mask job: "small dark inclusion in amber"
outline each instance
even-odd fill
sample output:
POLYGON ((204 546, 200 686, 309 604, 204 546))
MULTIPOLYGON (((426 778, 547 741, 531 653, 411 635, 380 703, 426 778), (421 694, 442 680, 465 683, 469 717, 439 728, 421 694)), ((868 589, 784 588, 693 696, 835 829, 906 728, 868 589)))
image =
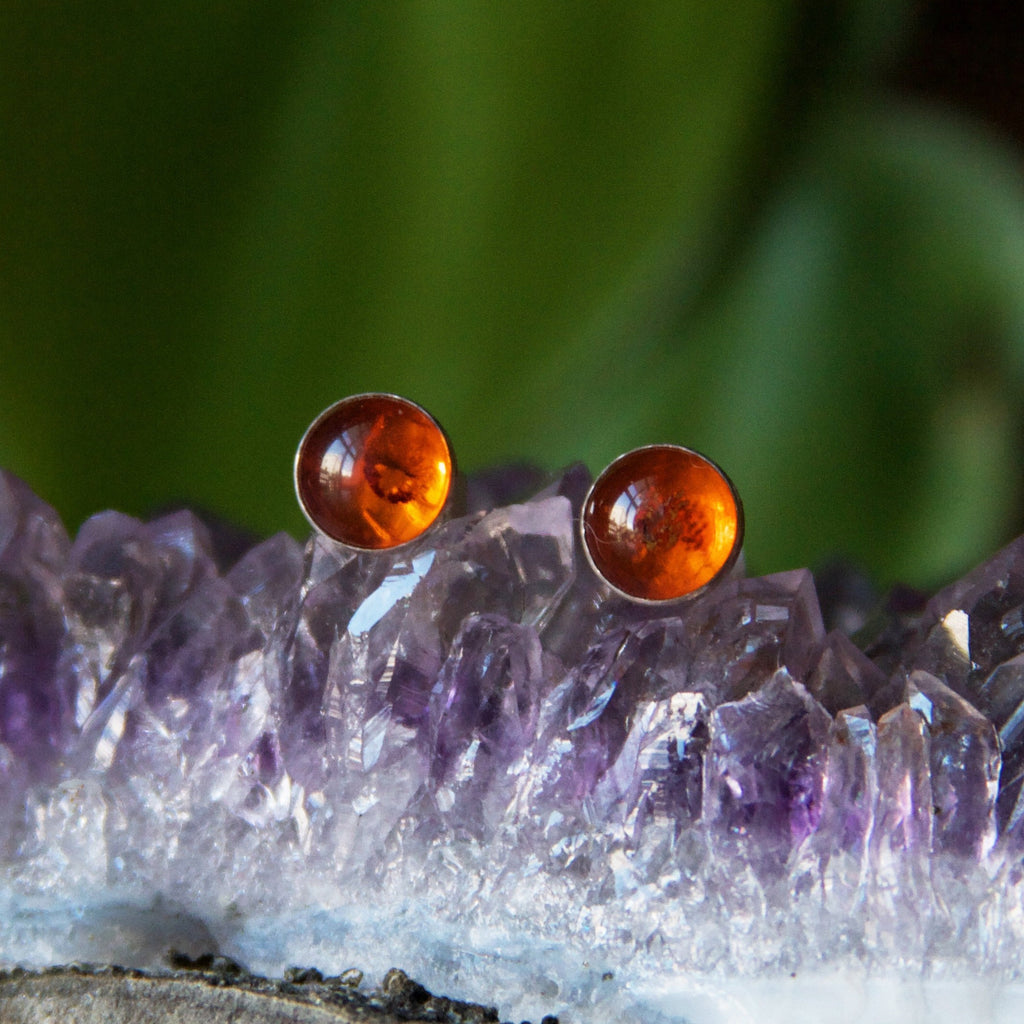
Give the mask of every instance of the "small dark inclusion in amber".
POLYGON ((703 588, 733 563, 742 540, 742 509, 730 481, 714 463, 695 452, 673 445, 656 445, 634 450, 614 461, 596 480, 583 508, 582 535, 592 565, 607 582, 627 596, 642 601, 669 601, 681 599, 703 588))
POLYGON ((434 419, 416 404, 389 394, 366 394, 344 399, 325 411, 310 427, 299 446, 295 466, 295 485, 301 507, 314 527, 340 543, 359 548, 379 550, 399 546, 417 538, 433 524, 445 506, 450 491, 454 465, 446 435, 434 419))

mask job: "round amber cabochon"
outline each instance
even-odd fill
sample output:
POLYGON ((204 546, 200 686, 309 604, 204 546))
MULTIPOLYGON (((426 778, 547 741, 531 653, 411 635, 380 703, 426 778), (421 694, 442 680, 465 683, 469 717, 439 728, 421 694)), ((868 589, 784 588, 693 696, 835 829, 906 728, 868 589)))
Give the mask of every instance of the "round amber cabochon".
POLYGON ((333 540, 352 547, 374 550, 393 548, 418 538, 436 521, 448 501, 454 469, 453 455, 443 430, 427 412, 413 402, 388 394, 368 394, 349 397, 330 407, 313 422, 300 443, 295 462, 295 484, 299 502, 311 525, 333 540))
POLYGON ((634 600, 655 602, 676 601, 699 592, 733 564, 742 542, 743 522, 742 508, 732 483, 720 468, 700 454, 675 445, 654 445, 629 452, 610 464, 595 482, 585 502, 582 517, 582 539, 592 566, 612 587, 634 600))

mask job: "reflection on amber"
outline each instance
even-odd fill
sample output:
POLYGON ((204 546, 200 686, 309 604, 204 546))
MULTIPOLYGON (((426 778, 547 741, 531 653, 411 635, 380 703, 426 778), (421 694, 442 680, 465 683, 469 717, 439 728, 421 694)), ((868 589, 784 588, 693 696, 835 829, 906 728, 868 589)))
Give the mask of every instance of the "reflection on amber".
POLYGON ((583 537, 591 563, 610 585, 631 597, 646 601, 668 601, 680 599, 702 589, 731 564, 742 541, 742 511, 729 479, 709 460, 687 449, 667 444, 638 449, 613 462, 596 481, 583 510, 583 537))
POLYGON ((385 549, 407 543, 424 533, 436 521, 449 496, 454 463, 444 432, 426 412, 414 404, 396 396, 372 394, 345 399, 326 411, 306 433, 296 458, 296 487, 301 505, 313 525, 335 541, 358 548, 385 549))

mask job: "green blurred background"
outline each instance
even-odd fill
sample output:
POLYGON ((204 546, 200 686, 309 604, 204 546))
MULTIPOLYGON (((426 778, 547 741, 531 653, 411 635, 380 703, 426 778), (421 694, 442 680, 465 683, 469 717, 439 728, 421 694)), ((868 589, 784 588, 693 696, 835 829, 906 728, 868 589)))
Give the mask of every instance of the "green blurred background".
POLYGON ((447 427, 465 470, 522 458, 552 469, 582 459, 595 471, 630 446, 672 439, 704 450, 729 470, 746 501, 750 568, 766 572, 844 555, 864 565, 881 585, 898 578, 927 587, 954 575, 1022 529, 1021 429, 1024 388, 1024 161, 1021 156, 1023 5, 772 0, 622 4, 465 0, 291 3, 250 0, 132 4, 101 0, 0 1, 0 461, 57 506, 71 527, 108 505, 140 515, 173 501, 193 502, 260 531, 306 532, 289 481, 294 445, 310 420, 332 400, 363 390, 398 391, 426 405, 447 427))

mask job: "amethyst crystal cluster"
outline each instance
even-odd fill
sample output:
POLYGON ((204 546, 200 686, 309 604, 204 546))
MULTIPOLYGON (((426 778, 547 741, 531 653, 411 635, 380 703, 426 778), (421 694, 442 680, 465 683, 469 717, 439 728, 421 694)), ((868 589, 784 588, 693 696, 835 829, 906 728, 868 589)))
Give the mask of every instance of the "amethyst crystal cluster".
POLYGON ((1024 538, 911 614, 893 617, 864 652, 841 632, 826 633, 812 576, 805 570, 725 581, 697 600, 665 612, 609 599, 578 561, 573 523, 587 475, 576 469, 523 504, 502 505, 502 478, 473 490, 479 508, 396 555, 355 555, 314 539, 304 547, 282 534, 256 545, 225 571, 216 563, 206 527, 186 511, 144 523, 110 511, 91 518, 71 543, 54 512, 13 476, 0 474, 0 948, 4 962, 42 963, 77 957, 144 961, 128 908, 167 907, 223 951, 270 972, 301 958, 328 967, 398 963, 471 990, 477 963, 488 957, 488 1002, 505 963, 555 999, 585 999, 588 982, 612 971, 777 970, 841 959, 902 965, 952 963, 1016 972, 1024 929, 1021 824, 1024 814, 1024 538))

